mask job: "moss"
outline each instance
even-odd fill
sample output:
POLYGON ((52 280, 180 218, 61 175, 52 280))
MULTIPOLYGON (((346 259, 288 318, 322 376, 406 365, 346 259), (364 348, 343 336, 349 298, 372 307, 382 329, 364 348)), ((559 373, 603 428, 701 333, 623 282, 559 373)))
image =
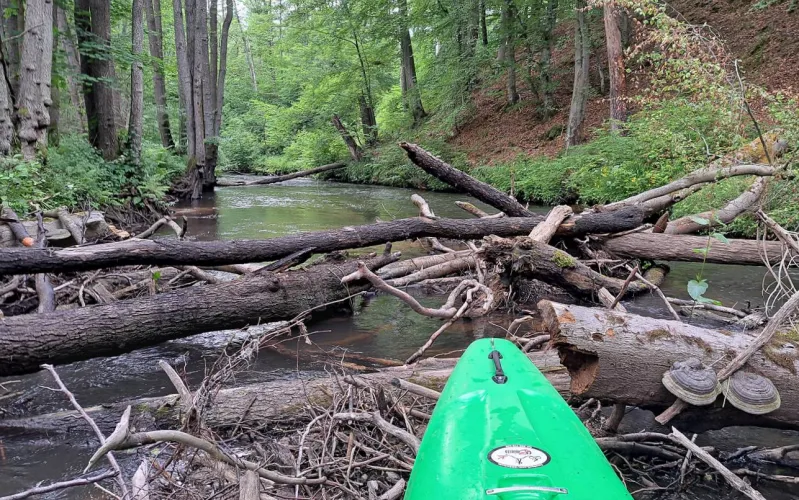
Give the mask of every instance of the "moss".
POLYGON ((663 339, 669 339, 673 336, 671 332, 665 329, 655 329, 647 332, 647 339, 651 342, 663 339))
POLYGON ((680 338, 686 343, 690 345, 694 345, 702 349, 707 353, 713 352, 713 348, 703 339, 699 337, 691 336, 681 336, 680 338))
POLYGON ((773 345, 768 345, 763 350, 764 356, 775 364, 789 371, 796 376, 797 372, 795 363, 799 358, 799 353, 787 353, 782 349, 778 347, 776 349, 773 345))
POLYGON ((561 268, 570 268, 576 266, 576 260, 571 256, 564 252, 556 249, 551 259, 554 264, 561 268))

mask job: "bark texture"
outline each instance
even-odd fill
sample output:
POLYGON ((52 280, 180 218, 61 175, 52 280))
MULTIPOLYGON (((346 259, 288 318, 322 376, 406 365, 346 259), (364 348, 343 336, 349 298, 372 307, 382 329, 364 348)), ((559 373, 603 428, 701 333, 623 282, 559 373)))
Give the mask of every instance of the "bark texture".
POLYGON ((51 83, 53 36, 53 0, 28 0, 25 7, 25 30, 23 34, 20 64, 20 75, 19 94, 17 102, 18 136, 23 157, 28 160, 34 159, 38 151, 46 147, 47 141, 47 130, 50 123, 49 109, 52 103, 51 92, 51 83))
POLYGON ((556 110, 554 99, 554 94, 556 87, 552 82, 552 54, 554 47, 554 38, 553 34, 557 19, 557 14, 558 0, 546 0, 546 6, 545 13, 542 20, 541 39, 542 47, 538 65, 539 69, 539 83, 542 97, 541 108, 541 113, 544 118, 548 118, 552 116, 556 110))
POLYGON ((338 115, 333 115, 331 119, 332 124, 338 131, 346 145, 353 160, 357 162, 361 160, 362 156, 362 151, 360 147, 344 125, 338 115))
POLYGON ((566 148, 579 144, 582 140, 582 125, 584 121, 588 97, 589 85, 590 58, 591 46, 585 10, 586 6, 585 0, 577 0, 575 14, 575 45, 574 68, 574 81, 568 122, 566 134, 566 148))
MULTIPOLYGON (((545 218, 537 215, 525 218, 471 219, 443 219, 411 218, 332 230, 304 233, 263 240, 215 241, 202 242, 179 240, 127 240, 122 242, 72 248, 40 250, 30 249, 10 249, 0 252, 0 275, 40 272, 63 272, 129 265, 218 265, 267 261, 281 258, 303 249, 312 248, 318 253, 371 246, 388 242, 432 236, 456 239, 478 239, 488 235, 507 236, 527 235, 545 218)), ((564 236, 575 236, 599 232, 595 229, 602 226, 602 221, 595 227, 589 218, 560 226, 558 234, 564 236)))
POLYGON ((697 236, 645 233, 633 233, 607 239, 602 244, 602 249, 620 258, 642 258, 656 260, 698 262, 705 260, 710 263, 747 265, 763 265, 766 259, 774 265, 783 258, 783 248, 781 243, 776 241, 766 241, 731 239, 726 244, 714 239, 710 240, 710 247, 706 258, 693 249, 704 249, 708 244, 708 236, 697 236))
POLYGON ((132 0, 132 17, 131 44, 133 60, 131 64, 131 101, 128 127, 130 160, 135 165, 139 165, 141 160, 143 125, 144 96, 143 81, 143 65, 142 60, 144 32, 144 3, 150 0, 132 0))
POLYGON ((610 86, 610 117, 612 130, 621 130, 624 123, 627 119, 626 88, 626 80, 624 56, 619 23, 619 7, 614 0, 611 0, 603 6, 603 14, 608 61, 610 86))
POLYGON ((87 127, 85 111, 85 103, 78 79, 80 72, 80 62, 76 43, 73 30, 69 24, 66 11, 57 2, 54 6, 54 15, 56 18, 56 24, 59 34, 59 46, 64 52, 67 69, 65 77, 69 93, 70 101, 72 105, 78 114, 79 124, 79 130, 84 133, 88 130, 87 127))
POLYGON ((163 36, 161 16, 161 0, 143 0, 147 20, 149 49, 152 63, 153 75, 153 88, 156 107, 156 119, 162 146, 169 149, 173 149, 175 145, 172 135, 167 107, 167 98, 163 65, 163 36))
POLYGON ((426 113, 423 107, 420 93, 417 84, 417 79, 410 31, 408 25, 408 11, 407 0, 399 0, 400 32, 399 31, 401 63, 401 77, 400 81, 402 94, 407 108, 413 117, 414 126, 417 126, 426 115, 426 113))
MULTIPOLYGON (((230 282, 185 289, 144 298, 32 316, 7 317, 0 325, 0 349, 7 360, 0 367, 0 376, 12 375, 37 371, 42 363, 61 364, 95 357, 121 354, 139 348, 198 333, 290 319, 303 312, 368 288, 357 283, 342 286, 340 278, 356 270, 357 262, 317 266, 306 270, 281 273, 259 273, 230 282)), ((368 266, 378 268, 395 259, 389 255, 369 261, 368 266)))
MULTIPOLYGON (((538 306, 563 364, 569 371, 571 378, 571 392, 582 397, 592 397, 635 406, 658 409, 668 407, 676 398, 666 390, 661 381, 663 373, 676 361, 696 357, 709 366, 723 367, 752 342, 754 335, 710 330, 675 321, 649 318, 601 309, 559 304, 542 300, 538 306)), ((737 425, 753 425, 771 427, 799 428, 799 385, 795 384, 799 361, 794 357, 781 357, 779 365, 774 363, 773 356, 759 352, 750 359, 747 368, 768 377, 781 394, 782 405, 777 411, 761 416, 749 415, 728 404, 722 408, 723 397, 719 397, 714 405, 695 408, 679 417, 684 420, 694 420, 696 425, 710 428, 737 425)))
POLYGON ((506 93, 506 97, 508 105, 513 105, 517 103, 519 99, 516 83, 515 41, 513 34, 513 0, 505 0, 502 6, 501 15, 501 26, 503 35, 503 39, 500 51, 500 60, 507 68, 506 93))
POLYGON ((194 133, 194 119, 192 103, 192 83, 191 68, 188 57, 189 49, 187 45, 186 32, 182 4, 181 0, 173 0, 174 32, 179 86, 178 86, 181 104, 181 110, 182 116, 181 123, 185 123, 186 133, 186 152, 189 158, 194 157, 196 149, 194 133))
MULTIPOLYGON (((206 424, 213 428, 234 425, 261 425, 271 420, 281 420, 300 414, 309 402, 325 405, 343 382, 339 379, 323 377, 310 380, 282 380, 248 385, 219 391, 204 415, 206 424)), ((122 413, 129 404, 132 408, 131 423, 140 431, 147 431, 159 428, 173 428, 180 425, 179 395, 146 398, 85 408, 86 412, 95 420, 102 431, 107 434, 113 431, 122 413)), ((441 390, 458 359, 439 359, 431 358, 416 363, 412 368, 398 367, 383 369, 378 372, 353 376, 359 381, 374 387, 390 387, 392 379, 411 380, 417 384, 441 390)), ((6 435, 21 434, 32 435, 41 434, 45 435, 58 434, 78 435, 92 432, 80 415, 73 410, 25 418, 0 420, 0 430, 6 435)), ((568 376, 559 364, 557 356, 553 353, 532 352, 527 355, 562 394, 566 394, 569 386, 568 376)))

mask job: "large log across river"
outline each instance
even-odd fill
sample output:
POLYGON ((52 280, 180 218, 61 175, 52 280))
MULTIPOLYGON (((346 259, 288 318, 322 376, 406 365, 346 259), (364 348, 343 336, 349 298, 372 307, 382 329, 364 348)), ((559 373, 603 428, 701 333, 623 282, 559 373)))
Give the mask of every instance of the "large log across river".
MULTIPOLYGON (((264 240, 214 241, 203 242, 168 240, 144 240, 134 239, 115 243, 60 249, 13 248, 0 252, 0 275, 31 273, 79 271, 129 265, 219 265, 267 261, 281 258, 300 250, 311 248, 318 253, 365 247, 395 241, 431 236, 456 239, 479 239, 487 235, 512 236, 528 234, 536 225, 544 220, 543 216, 491 219, 430 219, 418 217, 324 231, 303 233, 264 240)), ((632 207, 609 213, 593 213, 570 218, 559 228, 558 235, 568 236, 619 231, 636 227, 643 221, 643 210, 632 207)))
MULTIPOLYGON (((116 355, 169 340, 205 332, 290 319, 301 313, 366 289, 368 282, 343 285, 340 278, 356 270, 357 262, 313 266, 306 270, 277 273, 255 273, 230 282, 178 290, 154 296, 43 314, 8 317, 0 321, 0 351, 4 355, 0 365, 0 376, 15 375, 37 371, 42 363, 61 364, 95 357, 116 355)), ((369 269, 377 269, 395 260, 395 256, 381 256, 366 262, 369 269)))
MULTIPOLYGON (((542 300, 538 305, 546 328, 552 337, 552 344, 558 349, 562 363, 569 371, 571 378, 571 392, 575 395, 659 410, 669 407, 677 398, 666 390, 661 381, 663 373, 675 362, 694 357, 719 370, 750 344, 755 336, 751 334, 707 329, 675 321, 650 318, 603 309, 568 305, 542 300)), ((782 406, 774 412, 758 416, 745 413, 729 405, 723 406, 723 395, 712 405, 692 408, 681 413, 675 423, 681 429, 689 421, 693 430, 709 429, 735 425, 747 425, 799 429, 799 359, 789 348, 785 354, 778 342, 756 353, 745 367, 769 378, 781 394, 782 406)))

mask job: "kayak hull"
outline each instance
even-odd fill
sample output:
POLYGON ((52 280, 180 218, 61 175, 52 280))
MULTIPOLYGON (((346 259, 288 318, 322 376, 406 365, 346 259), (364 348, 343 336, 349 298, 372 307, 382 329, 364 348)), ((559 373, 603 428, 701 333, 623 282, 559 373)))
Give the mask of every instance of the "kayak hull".
POLYGON ((405 500, 442 499, 549 500, 627 500, 632 498, 588 432, 559 394, 533 364, 514 344, 502 339, 481 339, 471 344, 456 366, 437 404, 421 444, 405 495, 405 500), (490 354, 497 350, 501 356, 499 363, 507 380, 495 380, 498 369, 490 354))

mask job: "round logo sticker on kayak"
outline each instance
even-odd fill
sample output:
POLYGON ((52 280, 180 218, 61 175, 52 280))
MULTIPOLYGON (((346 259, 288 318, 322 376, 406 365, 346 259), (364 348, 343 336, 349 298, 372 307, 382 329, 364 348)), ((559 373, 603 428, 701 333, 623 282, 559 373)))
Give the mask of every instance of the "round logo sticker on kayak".
POLYGON ((501 467, 517 469, 528 469, 540 467, 547 464, 551 458, 545 451, 526 445, 508 445, 496 448, 489 453, 488 457, 491 462, 501 467))

